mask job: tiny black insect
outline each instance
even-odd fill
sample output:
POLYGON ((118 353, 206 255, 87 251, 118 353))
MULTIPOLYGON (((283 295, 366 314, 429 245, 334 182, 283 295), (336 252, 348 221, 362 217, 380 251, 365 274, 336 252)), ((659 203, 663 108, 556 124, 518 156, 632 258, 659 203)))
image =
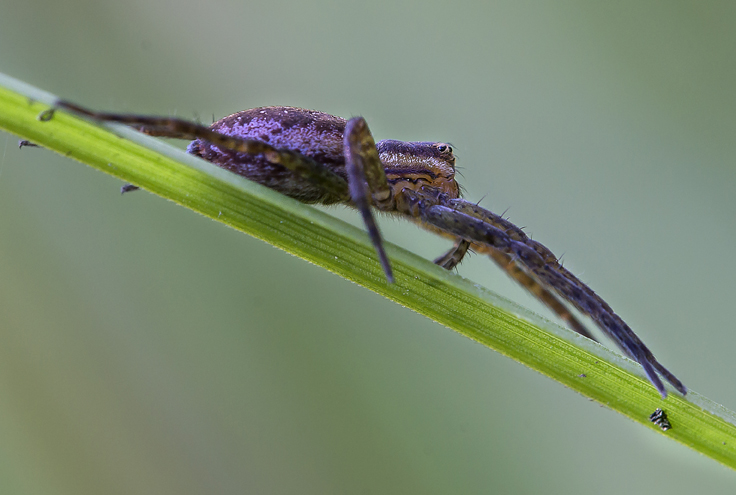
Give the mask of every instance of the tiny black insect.
POLYGON ((667 417, 667 415, 661 408, 657 408, 649 417, 650 421, 657 425, 664 431, 671 429, 672 427, 667 417))

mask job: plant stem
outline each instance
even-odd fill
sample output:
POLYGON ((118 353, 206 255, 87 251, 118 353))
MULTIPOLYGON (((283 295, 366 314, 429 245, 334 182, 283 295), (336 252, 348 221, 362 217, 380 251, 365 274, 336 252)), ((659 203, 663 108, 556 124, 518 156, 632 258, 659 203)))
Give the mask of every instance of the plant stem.
POLYGON ((368 238, 364 232, 326 214, 129 129, 111 125, 100 126, 58 111, 49 122, 41 122, 36 117, 56 101, 55 97, 0 74, 0 128, 122 179, 271 244, 340 275, 420 313, 474 340, 534 369, 660 433, 670 437, 732 468, 736 468, 736 414, 691 391, 686 398, 672 391, 664 401, 646 379, 638 365, 573 332, 555 325, 505 300, 396 246, 387 245, 396 281, 388 284, 368 238), (664 432, 649 421, 649 416, 658 407, 667 413, 672 429, 664 432))

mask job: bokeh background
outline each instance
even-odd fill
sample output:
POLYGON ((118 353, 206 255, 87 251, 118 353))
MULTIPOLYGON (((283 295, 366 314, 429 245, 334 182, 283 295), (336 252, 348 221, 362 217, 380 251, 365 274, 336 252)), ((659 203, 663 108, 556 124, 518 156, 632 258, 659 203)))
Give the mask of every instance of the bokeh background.
MULTIPOLYGON (((19 494, 358 493, 733 493, 736 477, 732 471, 406 309, 279 250, 144 192, 119 196, 119 181, 42 149, 17 149, 15 136, 0 134, 0 491, 19 494)), ((344 116, 365 115, 377 139, 444 140, 454 144, 468 197, 508 216, 550 247, 624 317, 670 369, 692 389, 736 409, 733 300, 736 295, 736 6, 733 2, 439 1, 308 2, 166 1, 0 1, 0 70, 60 96, 100 109, 180 116, 208 121, 242 109, 273 104, 304 106, 344 116)), ((458 273, 545 315, 551 316, 483 257, 473 257, 461 266, 458 273)), ((431 259, 449 244, 401 221, 382 219, 385 237, 431 259)), ((338 207, 330 211, 359 225, 355 214, 338 207)))

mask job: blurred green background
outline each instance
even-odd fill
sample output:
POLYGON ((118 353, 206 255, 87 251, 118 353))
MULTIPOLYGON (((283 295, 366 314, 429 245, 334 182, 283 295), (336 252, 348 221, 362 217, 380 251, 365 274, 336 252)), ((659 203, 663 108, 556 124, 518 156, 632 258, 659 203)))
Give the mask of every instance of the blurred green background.
MULTIPOLYGON (((582 397, 560 385, 391 302, 276 249, 144 192, 119 196, 120 182, 45 150, 16 148, 17 137, 0 133, 0 491, 19 494, 358 493, 733 493, 735 473, 582 397)), ((624 317, 665 364, 692 389, 736 410, 733 301, 736 294, 736 4, 732 2, 440 1, 409 2, 63 1, 0 1, 0 71, 71 100, 99 109, 210 119, 248 108, 272 104, 302 106, 345 116, 364 115, 377 139, 444 140, 455 145, 467 197, 509 217, 553 250, 624 317)), ((460 266, 459 273, 544 315, 551 316, 483 257, 475 256, 460 266)), ((403 221, 382 219, 385 237, 431 259, 449 245, 403 221)), ((330 211, 359 225, 356 215, 338 206, 330 211)))

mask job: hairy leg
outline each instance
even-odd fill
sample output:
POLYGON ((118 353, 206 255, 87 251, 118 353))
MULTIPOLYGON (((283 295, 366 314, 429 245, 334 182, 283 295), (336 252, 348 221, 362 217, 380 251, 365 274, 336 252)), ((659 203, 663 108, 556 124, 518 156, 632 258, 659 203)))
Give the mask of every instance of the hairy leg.
POLYGON ((344 149, 350 194, 352 201, 361 214, 374 247, 379 257, 380 262, 389 282, 393 283, 393 275, 388 257, 385 252, 381 236, 370 207, 369 196, 377 205, 391 204, 392 194, 386 179, 384 170, 379 158, 375 143, 365 120, 361 117, 356 117, 347 122, 344 135, 344 149))
POLYGON ((466 213, 452 207, 464 208, 470 203, 445 200, 441 197, 426 196, 410 191, 404 191, 397 199, 397 208, 402 212, 417 218, 449 234, 469 240, 482 252, 489 253, 498 251, 510 257, 539 279, 542 284, 549 287, 589 317, 631 357, 641 364, 649 379, 662 396, 666 397, 666 390, 654 369, 668 380, 681 393, 687 393, 684 385, 658 362, 649 350, 630 328, 597 294, 558 264, 551 252, 540 244, 529 239, 518 227, 490 212, 474 205, 474 215, 466 213))
POLYGON ((552 311, 574 331, 583 336, 597 342, 598 341, 575 315, 553 294, 548 290, 536 279, 528 273, 509 255, 500 251, 491 249, 487 253, 492 260, 514 280, 522 286, 552 311))
MULTIPOLYGON (((487 250, 490 257, 507 275, 522 286, 552 311, 574 331, 585 337, 597 342, 597 340, 575 315, 570 311, 568 307, 531 275, 526 272, 512 257, 498 250, 487 250)), ((472 244, 464 239, 459 239, 448 252, 434 260, 434 263, 448 270, 455 268, 461 261, 472 244)))

